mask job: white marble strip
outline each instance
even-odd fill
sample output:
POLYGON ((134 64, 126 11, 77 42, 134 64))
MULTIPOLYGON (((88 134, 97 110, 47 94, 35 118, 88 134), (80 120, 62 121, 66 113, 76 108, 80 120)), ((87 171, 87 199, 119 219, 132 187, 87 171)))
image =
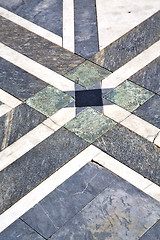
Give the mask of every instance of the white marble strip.
POLYGON ((0 101, 12 108, 14 108, 21 104, 22 102, 13 96, 1 89, 0 90, 0 101))
POLYGON ((101 153, 97 155, 97 156, 93 158, 94 161, 100 164, 117 175, 124 179, 139 189, 146 193, 150 196, 159 201, 160 201, 160 187, 136 172, 118 161, 112 157, 105 153, 101 151, 101 153))
POLYGON ((60 46, 62 46, 62 38, 59 36, 37 25, 15 14, 1 7, 0 8, 0 15, 7 19, 24 28, 46 39, 60 46))
POLYGON ((12 108, 6 105, 7 104, 4 104, 0 105, 0 118, 2 116, 11 110, 12 108))
POLYGON ((44 140, 60 128, 66 123, 76 116, 76 110, 75 108, 71 108, 67 107, 69 108, 63 108, 44 121, 36 127, 23 136, 15 142, 0 152, 0 171, 1 171, 19 158, 34 147, 44 140))
POLYGON ((160 132, 160 129, 133 114, 132 114, 128 111, 122 108, 115 104, 111 104, 113 105, 104 105, 103 107, 103 111, 104 115, 110 118, 124 126, 134 132, 157 145, 160 146, 160 135, 157 134, 160 132))
POLYGON ((160 147, 160 131, 157 135, 157 136, 154 141, 154 145, 155 144, 160 147))
POLYGON ((75 83, 55 72, 42 65, 23 55, 12 49, 1 43, 0 44, 0 56, 8 61, 21 68, 49 84, 61 90, 62 91, 74 91, 75 89, 75 83))
POLYGON ((0 216, 0 232, 4 230, 6 228, 36 204, 45 197, 66 180, 75 173, 86 164, 92 160, 100 151, 99 149, 93 146, 90 146, 84 150, 58 170, 34 189, 16 203, 3 213, 0 216))
POLYGON ((144 120, 140 118, 133 114, 131 114, 131 115, 121 122, 121 126, 122 125, 131 130, 135 132, 141 136, 147 139, 152 142, 154 142, 155 139, 160 131, 160 129, 156 127, 144 120))
POLYGON ((34 147, 51 135, 54 131, 46 126, 42 123, 29 132, 12 144, 0 152, 0 171, 1 171, 19 158, 34 147))
POLYGON ((143 68, 155 59, 160 56, 160 40, 138 55, 130 61, 118 69, 103 80, 102 81, 102 89, 111 89, 116 87, 124 81, 143 68))
POLYGON ((75 49, 74 44, 74 0, 63 0, 63 47, 72 52, 74 52, 75 49))
POLYGON ((116 0, 106 0, 108 1, 100 0, 96 0, 97 12, 98 30, 99 34, 99 38, 100 50, 107 46, 122 36, 136 26, 148 18, 159 10, 160 10, 160 4, 159 0, 142 0, 138 1, 128 0, 120 0, 122 1, 116 0))

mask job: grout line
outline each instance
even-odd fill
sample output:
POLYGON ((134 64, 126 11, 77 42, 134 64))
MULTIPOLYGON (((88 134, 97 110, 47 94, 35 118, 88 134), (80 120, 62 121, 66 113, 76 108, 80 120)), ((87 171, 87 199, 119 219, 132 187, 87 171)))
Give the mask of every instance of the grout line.
POLYGON ((64 0, 63 3, 63 47, 68 50, 74 53, 74 47, 75 49, 74 42, 74 0, 64 0))
POLYGON ((93 159, 102 150, 100 150, 92 145, 91 145, 84 150, 54 173, 30 192, 16 203, 10 207, 10 208, 0 215, 0 232, 4 230, 6 228, 26 212, 41 200, 45 197, 57 187, 61 184, 80 169, 81 168, 93 159))
POLYGON ((131 169, 120 162, 114 158, 107 154, 102 151, 101 152, 101 153, 97 155, 97 156, 93 158, 93 161, 98 163, 112 172, 125 180, 147 194, 148 195, 160 202, 160 187, 156 184, 146 178, 145 178, 140 174, 131 169))
POLYGON ((1 43, 0 44, 0 56, 13 64, 21 68, 26 71, 42 80, 47 83, 61 90, 62 91, 74 91, 75 89, 74 85, 76 84, 74 82, 55 72, 42 65, 27 57, 5 45, 1 43))
POLYGON ((24 28, 46 39, 60 46, 62 46, 62 38, 59 36, 37 25, 15 14, 1 7, 0 8, 0 15, 5 18, 24 28))
POLYGON ((158 57, 160 56, 160 51, 159 53, 160 45, 160 40, 159 40, 147 49, 142 52, 127 63, 115 71, 103 80, 102 81, 102 90, 115 88, 116 87, 120 84, 126 80, 134 74, 143 68, 158 57))

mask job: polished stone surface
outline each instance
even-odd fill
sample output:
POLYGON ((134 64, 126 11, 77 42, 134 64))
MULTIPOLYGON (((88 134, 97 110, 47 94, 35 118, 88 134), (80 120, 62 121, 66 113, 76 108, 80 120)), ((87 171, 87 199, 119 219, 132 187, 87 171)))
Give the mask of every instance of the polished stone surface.
POLYGON ((19 52, 23 54, 37 62, 45 66, 58 73, 63 74, 64 74, 72 69, 84 61, 84 59, 74 54, 55 44, 48 41, 43 38, 23 28, 0 16, 0 22, 1 28, 0 37, 0 41, 6 45, 19 52))
POLYGON ((0 211, 1 213, 6 209, 25 195, 44 180, 48 177, 59 168, 88 146, 87 142, 79 138, 74 134, 63 128, 61 128, 45 140, 18 159, 8 167, 1 171, 0 178, 0 211))
POLYGON ((42 1, 36 0, 32 1, 14 0, 6 0, 8 1, 1 0, 0 2, 0 6, 5 8, 26 19, 50 31, 60 36, 62 36, 62 12, 63 4, 62 0, 40 0, 42 1))
POLYGON ((105 69, 100 67, 95 64, 92 63, 88 61, 85 61, 85 62, 81 64, 66 74, 65 76, 70 79, 76 83, 81 85, 88 89, 92 87, 110 74, 110 72, 105 69))
POLYGON ((95 110, 91 108, 86 108, 86 109, 76 116, 76 117, 66 124, 63 126, 66 128, 77 135, 85 140, 90 143, 94 142, 96 139, 97 138, 114 126, 116 123, 112 120, 106 117, 102 114, 95 110))
POLYGON ((130 80, 137 84, 154 92, 157 93, 160 91, 160 70, 159 72, 160 66, 160 57, 159 57, 149 64, 144 68, 139 71, 131 77, 130 76, 130 80))
POLYGON ((7 113, 1 117, 0 118, 0 133, 1 131, 0 140, 0 150, 4 149, 5 148, 27 133, 47 118, 42 114, 30 107, 25 104, 21 104, 7 113))
POLYGON ((160 219, 155 225, 151 227, 152 228, 148 230, 140 239, 141 240, 159 240, 160 236, 160 219))
POLYGON ((11 225, 6 230, 1 233, 0 234, 0 240, 32 240, 30 239, 39 240, 44 240, 44 238, 37 233, 31 228, 24 223, 20 220, 19 219, 11 225))
POLYGON ((154 94, 146 89, 142 88, 141 86, 137 85, 130 81, 127 80, 121 84, 117 87, 105 95, 104 97, 108 100, 131 112, 133 111, 144 103, 150 98, 154 95, 154 94))
POLYGON ((126 240, 130 239, 132 240, 139 239, 140 236, 160 218, 160 204, 137 189, 128 183, 121 179, 118 179, 112 183, 101 193, 94 199, 81 211, 76 215, 61 228, 57 232, 51 239, 60 240, 70 240, 74 239, 79 240, 83 239, 94 240, 94 239, 99 240, 109 239, 126 240))
POLYGON ((43 81, 42 81, 34 76, 21 69, 7 61, 2 58, 0 58, 0 88, 11 94, 16 97, 23 101, 32 96, 37 92, 46 87, 48 85, 43 81))
POLYGON ((96 13, 96 0, 87 0, 89 1, 84 0, 78 1, 80 0, 74 0, 74 4, 75 12, 74 10, 75 30, 75 53, 85 58, 89 58, 90 57, 99 51, 98 34, 97 18, 96 13))
POLYGON ((159 22, 160 20, 160 11, 158 11, 158 12, 133 29, 128 32, 123 36, 90 58, 90 60, 103 67, 104 67, 110 71, 114 71, 129 61, 137 55, 146 49, 154 43, 159 40, 160 28, 159 22))
POLYGON ((159 95, 155 95, 144 104, 134 111, 134 115, 135 114, 148 122, 159 128, 160 128, 160 97, 159 95))
POLYGON ((67 94, 51 86, 48 86, 36 94, 32 97, 27 100, 26 103, 30 106, 48 117, 49 117, 55 113, 55 112, 71 103, 73 100, 74 99, 67 94))
POLYGON ((94 163, 88 163, 81 169, 71 177, 67 180, 50 194, 41 201, 34 207, 21 217, 21 219, 34 229, 41 234, 46 238, 50 237, 54 233, 83 208, 100 193, 113 182, 117 179, 117 176, 113 174, 106 169, 94 163))
POLYGON ((149 179, 160 186, 160 178, 159 180, 160 172, 160 148, 156 146, 152 143, 137 134, 118 124, 104 134, 94 142, 94 145, 124 164, 142 175, 148 179, 149 179))
POLYGON ((76 91, 75 94, 75 106, 78 107, 96 106, 103 106, 102 98, 102 94, 101 89, 96 89, 94 90, 88 90, 76 91))

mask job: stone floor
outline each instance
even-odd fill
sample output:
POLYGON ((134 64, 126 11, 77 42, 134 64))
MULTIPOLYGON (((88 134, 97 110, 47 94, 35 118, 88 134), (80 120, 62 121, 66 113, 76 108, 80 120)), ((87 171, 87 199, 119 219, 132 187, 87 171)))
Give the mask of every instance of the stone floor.
POLYGON ((0 0, 0 151, 0 240, 37 240, 41 239, 60 240, 160 240, 160 60, 160 0, 140 0, 135 3, 130 0, 110 0, 106 1, 98 0, 7 0, 0 0))

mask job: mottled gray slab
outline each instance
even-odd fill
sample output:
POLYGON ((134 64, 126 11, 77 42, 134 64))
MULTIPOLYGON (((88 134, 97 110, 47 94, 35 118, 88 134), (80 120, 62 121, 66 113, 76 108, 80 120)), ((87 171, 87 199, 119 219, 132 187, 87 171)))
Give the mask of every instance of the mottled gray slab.
POLYGON ((139 71, 131 77, 130 76, 130 80, 154 92, 157 93, 160 91, 160 57, 159 57, 145 67, 139 71))
POLYGON ((62 0, 31 0, 33 1, 28 0, 22 1, 24 0, 10 0, 4 1, 6 0, 1 0, 0 2, 0 6, 5 8, 26 19, 50 31, 62 37, 62 19, 63 21, 62 14, 63 4, 62 0))
POLYGON ((3 170, 1 171, 0 176, 0 212, 3 212, 5 210, 34 188, 59 168, 71 159, 81 151, 88 146, 88 143, 78 137, 67 130, 61 128, 49 137, 18 159, 13 163, 3 170))
POLYGON ((0 41, 6 45, 43 65, 58 73, 63 74, 64 74, 72 69, 84 61, 84 59, 80 57, 49 41, 27 30, 0 16, 0 24, 1 28, 0 35, 0 41))
POLYGON ((110 71, 114 71, 129 61, 137 55, 146 49, 154 43, 159 40, 160 30, 160 11, 158 11, 158 12, 140 24, 120 38, 105 48, 101 51, 89 59, 99 65, 104 67, 110 71))
POLYGON ((155 223, 160 216, 160 204, 130 184, 121 179, 118 179, 114 182, 93 200, 80 212, 55 233, 51 239, 60 240, 73 240, 71 239, 80 240, 84 239, 91 240, 129 240, 135 240, 139 238, 147 229, 155 223))
POLYGON ((0 58, 0 88, 15 96, 23 101, 32 96, 37 92, 46 87, 48 85, 47 84, 34 76, 21 69, 9 62, 2 58, 0 58))
POLYGON ((25 104, 20 104, 20 105, 10 111, 6 114, 1 117, 0 118, 0 150, 4 149, 5 148, 27 133, 47 118, 45 116, 34 109, 25 104))
POLYGON ((112 128, 112 129, 108 131, 101 137, 94 142, 94 145, 98 147, 105 152, 118 160, 129 167, 155 183, 160 185, 160 150, 157 146, 133 132, 122 126, 117 124, 117 125, 112 128))
POLYGON ((160 219, 156 224, 143 235, 139 240, 159 240, 160 238, 160 219))
POLYGON ((159 128, 160 128, 160 96, 158 95, 156 95, 154 96, 141 106, 136 110, 135 109, 134 114, 145 120, 150 123, 159 128))
POLYGON ((19 219, 16 221, 5 230, 4 231, 0 233, 0 240, 41 240, 45 239, 41 236, 31 228, 24 223, 20 220, 19 219))
POLYGON ((21 217, 21 219, 46 238, 47 238, 57 231, 62 226, 77 213, 86 205, 97 195, 101 192, 113 182, 117 177, 106 169, 94 163, 88 163, 81 169, 67 180, 50 194, 46 197, 34 207, 21 217))
POLYGON ((0 100, 0 105, 2 105, 3 104, 0 100))
POLYGON ((80 0, 74 0, 74 8, 75 34, 75 53, 85 58, 88 58, 99 51, 98 34, 97 20, 96 13, 96 1, 94 0, 84 0, 78 1, 80 0))

